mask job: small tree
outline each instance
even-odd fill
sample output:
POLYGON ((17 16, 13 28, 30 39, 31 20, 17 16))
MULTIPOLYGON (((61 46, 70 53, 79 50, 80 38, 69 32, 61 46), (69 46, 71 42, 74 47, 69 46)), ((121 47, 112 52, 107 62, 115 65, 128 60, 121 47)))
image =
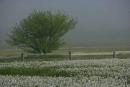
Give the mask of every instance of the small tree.
POLYGON ((53 13, 49 11, 37 11, 35 10, 26 18, 21 21, 13 27, 10 36, 9 34, 9 38, 8 42, 12 45, 19 47, 19 46, 25 48, 23 49, 29 52, 40 53, 48 53, 59 48, 64 42, 62 37, 63 37, 66 32, 67 34, 67 32, 75 27, 76 21, 72 18, 68 16, 67 16, 60 12, 54 13, 53 13))

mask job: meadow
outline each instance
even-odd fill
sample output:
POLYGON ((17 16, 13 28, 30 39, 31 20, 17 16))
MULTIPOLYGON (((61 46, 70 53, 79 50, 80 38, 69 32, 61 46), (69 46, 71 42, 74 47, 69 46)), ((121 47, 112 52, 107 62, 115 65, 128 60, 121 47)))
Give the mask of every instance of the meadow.
POLYGON ((44 55, 42 55, 26 54, 24 60, 20 59, 20 54, 21 50, 18 51, 14 50, 13 51, 9 50, 1 51, 0 68, 0 87, 130 87, 130 52, 127 50, 123 48, 116 51, 116 57, 112 59, 112 53, 113 49, 102 49, 98 50, 100 49, 95 50, 94 48, 90 50, 86 49, 82 49, 74 48, 76 49, 71 49, 72 53, 72 60, 69 60, 68 55, 68 50, 62 49, 61 49, 50 54, 44 55))

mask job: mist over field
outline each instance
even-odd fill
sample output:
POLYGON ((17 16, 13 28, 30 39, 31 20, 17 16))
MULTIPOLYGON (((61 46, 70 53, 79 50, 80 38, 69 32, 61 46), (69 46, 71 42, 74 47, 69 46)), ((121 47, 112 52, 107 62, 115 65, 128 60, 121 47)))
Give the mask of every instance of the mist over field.
POLYGON ((77 20, 77 24, 74 30, 70 31, 65 37, 65 40, 67 44, 73 46, 73 45, 84 46, 90 46, 103 45, 110 46, 125 45, 123 46, 130 44, 130 0, 0 0, 0 47, 2 48, 7 45, 5 45, 5 40, 9 37, 6 35, 10 32, 11 26, 12 26, 16 23, 25 18, 35 9, 45 10, 56 11, 61 11, 65 13, 66 14, 70 15, 77 20))
POLYGON ((0 0, 0 87, 44 87, 105 87, 130 87, 130 0, 0 0), (9 45, 5 42, 8 40, 9 44, 15 45, 13 46, 9 45), (61 46, 64 40, 66 45, 61 46), (17 26, 16 23, 20 23, 17 26), (11 35, 9 39, 9 34, 11 35))

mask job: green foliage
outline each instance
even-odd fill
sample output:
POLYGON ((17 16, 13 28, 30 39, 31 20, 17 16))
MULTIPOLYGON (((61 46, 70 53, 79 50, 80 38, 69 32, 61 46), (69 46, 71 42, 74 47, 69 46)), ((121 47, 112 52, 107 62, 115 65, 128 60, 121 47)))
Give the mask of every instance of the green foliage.
POLYGON ((12 45, 13 45, 24 48, 24 50, 29 51, 27 52, 42 53, 48 53, 59 48, 64 42, 62 37, 63 37, 66 32, 67 34, 67 32, 75 27, 76 21, 72 18, 68 16, 67 16, 60 12, 54 13, 53 13, 49 11, 39 11, 35 10, 26 18, 21 21, 12 28, 13 29, 10 36, 9 35, 10 39, 7 41, 12 45))

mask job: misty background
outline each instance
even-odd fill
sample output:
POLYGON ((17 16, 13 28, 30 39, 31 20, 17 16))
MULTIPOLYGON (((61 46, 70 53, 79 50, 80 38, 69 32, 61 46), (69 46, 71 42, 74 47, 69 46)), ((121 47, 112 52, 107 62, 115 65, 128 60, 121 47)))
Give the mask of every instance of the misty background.
POLYGON ((35 9, 46 11, 47 10, 54 11, 61 11, 65 13, 66 14, 71 16, 77 20, 77 24, 75 28, 71 31, 65 35, 65 40, 67 45, 76 46, 99 46, 97 45, 104 46, 119 46, 123 45, 125 46, 130 44, 130 0, 0 0, 0 48, 6 47, 6 45, 5 40, 8 39, 8 34, 10 31, 12 26, 17 23, 24 18, 25 18, 35 9))

